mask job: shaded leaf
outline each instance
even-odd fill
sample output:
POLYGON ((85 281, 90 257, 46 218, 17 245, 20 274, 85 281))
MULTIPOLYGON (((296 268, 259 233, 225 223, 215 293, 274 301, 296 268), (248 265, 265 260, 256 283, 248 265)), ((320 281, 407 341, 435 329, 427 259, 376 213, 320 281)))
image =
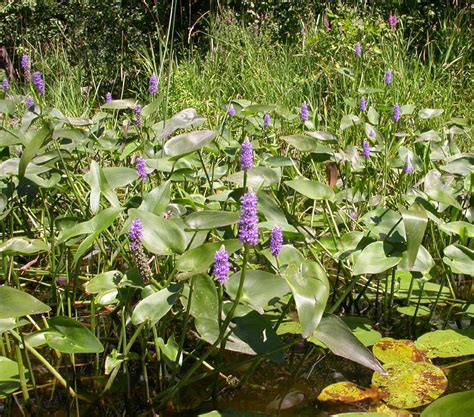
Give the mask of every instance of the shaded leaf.
POLYGON ((448 265, 454 273, 458 273, 470 275, 474 275, 474 251, 462 245, 458 244, 453 244, 444 248, 444 253, 443 262, 448 265))
MULTIPOLYGON (((3 398, 12 393, 18 390, 20 386, 20 379, 18 367, 18 363, 0 355, 0 398, 3 398)), ((26 377, 29 378, 29 374, 26 370, 26 377)))
POLYGON ((3 285, 4 286, 0 286, 0 319, 13 318, 17 318, 23 316, 44 313, 50 311, 50 307, 40 301, 31 295, 17 289, 3 285))
POLYGON ((474 390, 467 391, 450 394, 436 400, 422 411, 421 417, 446 417, 450 416, 457 417, 472 417, 474 408, 474 390))

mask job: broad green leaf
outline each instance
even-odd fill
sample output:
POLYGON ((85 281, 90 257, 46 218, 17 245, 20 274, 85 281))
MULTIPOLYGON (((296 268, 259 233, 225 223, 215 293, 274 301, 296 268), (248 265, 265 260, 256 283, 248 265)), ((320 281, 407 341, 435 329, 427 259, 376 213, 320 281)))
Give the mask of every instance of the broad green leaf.
POLYGON ((85 284, 85 288, 86 292, 94 294, 113 289, 117 288, 124 276, 121 272, 116 270, 112 270, 97 275, 85 284))
POLYGON ((474 225, 463 221, 456 221, 448 223, 440 224, 438 227, 443 231, 449 234, 456 234, 460 236, 464 236, 470 238, 474 238, 474 225))
POLYGON ((283 136, 282 139, 286 141, 291 145, 298 150, 302 152, 309 152, 322 153, 333 154, 333 150, 328 147, 321 145, 316 138, 300 134, 295 134, 297 135, 283 136))
POLYGON ((411 267, 409 267, 408 258, 408 252, 404 251, 402 254, 402 259, 397 266, 397 270, 401 271, 405 271, 420 272, 424 274, 429 273, 435 264, 434 260, 428 250, 422 245, 420 245, 415 262, 411 267))
POLYGON ((434 188, 426 191, 426 193, 430 198, 430 199, 435 201, 441 203, 452 206, 460 210, 462 209, 461 206, 452 193, 446 190, 444 190, 439 187, 434 188))
POLYGON ((418 116, 423 119, 428 119, 437 117, 441 115, 444 111, 443 109, 434 109, 424 108, 419 111, 418 116))
POLYGON ((310 136, 320 140, 325 141, 332 143, 337 143, 338 139, 334 134, 328 132, 320 131, 315 131, 311 132, 306 132, 306 134, 310 136))
POLYGON ((67 317, 62 316, 58 316, 48 320, 49 327, 44 330, 46 343, 52 348, 64 353, 101 353, 104 349, 100 341, 92 332, 77 321, 67 317))
MULTIPOLYGON (((255 189, 256 190, 263 187, 268 187, 279 182, 281 173, 279 169, 274 169, 267 167, 259 167, 261 166, 247 170, 247 186, 255 189)), ((225 180, 235 183, 241 187, 243 186, 244 176, 244 172, 242 171, 226 176, 225 180)))
POLYGON ((412 268, 417 257, 418 251, 422 242, 425 232, 428 220, 426 212, 420 208, 414 206, 406 210, 404 209, 400 210, 403 220, 407 242, 407 250, 408 269, 412 268))
POLYGON ((125 167, 108 167, 104 168, 101 168, 107 182, 111 189, 120 188, 125 187, 134 181, 138 178, 138 174, 136 169, 125 167))
MULTIPOLYGON (((261 314, 263 314, 263 308, 278 300, 278 299, 291 291, 286 280, 274 274, 259 270, 246 270, 241 298, 241 302, 245 302, 261 314)), ((241 275, 241 271, 231 275, 229 279, 225 284, 226 291, 232 299, 235 299, 238 289, 241 275)))
POLYGON ((321 322, 313 334, 308 340, 313 343, 319 344, 319 341, 323 342, 334 354, 356 362, 377 372, 385 373, 385 371, 377 360, 373 355, 354 335, 348 326, 338 317, 333 315, 329 315, 322 318, 321 322))
POLYGON ((252 104, 252 105, 247 106, 242 109, 241 112, 242 115, 256 115, 259 113, 270 113, 276 109, 275 105, 252 104))
POLYGON ((155 188, 145 195, 139 209, 145 211, 149 212, 156 215, 163 213, 170 202, 171 196, 171 190, 170 181, 166 181, 159 186, 155 188))
POLYGON ((338 382, 325 387, 317 397, 318 401, 324 402, 331 401, 339 401, 347 404, 354 403, 370 399, 374 400, 378 398, 379 394, 377 390, 372 388, 362 388, 351 382, 343 381, 345 382, 338 382))
POLYGON ((399 340, 386 337, 388 338, 382 338, 372 347, 373 354, 383 363, 390 363, 400 361, 407 361, 418 362, 427 360, 425 352, 419 350, 411 340, 399 340))
POLYGON ((474 390, 467 391, 449 394, 435 401, 423 410, 420 417, 446 417, 450 416, 455 417, 472 417, 474 408, 474 390))
POLYGON ((206 130, 196 131, 179 135, 172 138, 167 141, 164 146, 164 151, 166 155, 174 157, 186 154, 200 149, 205 146, 214 139, 216 135, 216 131, 206 130))
POLYGON ((316 262, 307 261, 300 264, 293 264, 289 265, 285 272, 284 276, 287 281, 292 291, 298 313, 299 320, 303 329, 302 337, 308 338, 317 327, 320 322, 326 306, 329 295, 330 286, 325 272, 316 262))
POLYGON ((43 241, 38 239, 18 238, 12 238, 7 241, 0 243, 0 253, 7 255, 29 255, 50 250, 49 245, 43 241))
POLYGON ((171 308, 179 297, 183 286, 182 284, 174 284, 166 288, 165 288, 148 296, 139 302, 134 308, 131 319, 134 325, 138 325, 148 320, 153 325, 157 323, 171 308))
POLYGON ((474 170, 474 156, 473 152, 468 154, 457 154, 447 159, 446 160, 446 165, 441 167, 442 170, 449 173, 465 176, 470 174, 470 172, 474 170))
POLYGON ((369 121, 372 125, 378 125, 379 121, 379 115, 377 111, 376 111, 374 107, 370 106, 368 111, 367 112, 367 117, 369 121))
MULTIPOLYGON (((18 367, 18 363, 11 360, 5 357, 0 356, 0 398, 3 398, 12 393, 16 391, 20 388, 20 379, 18 367)), ((28 380, 29 374, 26 370, 26 376, 28 380)))
POLYGON ((333 201, 335 196, 334 191, 328 186, 319 182, 310 180, 305 178, 299 178, 289 181, 285 181, 285 184, 299 193, 311 199, 316 200, 328 200, 333 201))
POLYGON ((370 274, 378 274, 387 270, 397 265, 402 259, 400 256, 392 256, 392 247, 390 244, 379 241, 370 244, 364 248, 360 254, 356 257, 354 266, 352 271, 353 275, 370 274))
POLYGON ((360 122, 360 118, 359 117, 352 114, 348 114, 350 115, 344 115, 341 120, 339 129, 342 131, 360 122))
POLYGON ((184 222, 190 229, 197 230, 205 230, 223 227, 237 223, 239 221, 240 213, 238 212, 212 211, 213 210, 204 210, 202 211, 194 212, 184 218, 184 222))
POLYGON ((18 168, 18 174, 21 179, 24 175, 28 165, 35 156, 51 133, 51 129, 47 125, 43 125, 43 126, 33 137, 26 145, 21 156, 18 168))
POLYGON ((367 213, 360 219, 369 229, 372 234, 381 239, 391 242, 405 242, 406 240, 404 225, 403 220, 401 215, 393 210, 384 207, 380 207, 367 213))
POLYGON ((444 253, 443 262, 450 266, 451 270, 455 273, 465 274, 470 275, 474 275, 474 251, 462 245, 458 244, 452 244, 445 248, 444 249, 444 253))
POLYGON ((160 255, 169 255, 184 252, 186 244, 185 236, 183 231, 177 224, 170 220, 142 210, 134 209, 130 209, 129 212, 130 220, 133 220, 137 218, 141 220, 143 224, 143 243, 146 249, 153 253, 160 255))
POLYGON ((20 327, 26 324, 28 324, 31 322, 24 320, 18 320, 15 318, 7 318, 5 319, 0 319, 0 336, 1 338, 1 334, 7 331, 12 330, 18 327, 20 327))
POLYGON ((165 90, 161 88, 158 94, 158 97, 154 99, 151 103, 148 104, 143 107, 142 112, 143 117, 147 117, 158 111, 163 100, 165 90))
POLYGON ((447 329, 449 330, 438 330, 424 334, 418 338, 415 344, 419 349, 427 351, 428 358, 444 358, 474 355, 474 332, 466 332, 447 329))
POLYGON ((20 137, 18 132, 5 130, 0 130, 0 147, 5 147, 20 144, 22 143, 22 138, 20 137))
POLYGON ((383 400, 390 405, 400 408, 415 408, 423 405, 428 404, 440 396, 446 390, 448 382, 446 377, 441 369, 428 362, 399 361, 383 365, 389 375, 382 375, 378 373, 374 373, 372 379, 372 385, 389 394, 383 400))
POLYGON ((16 104, 13 100, 5 99, 0 99, 0 114, 14 114, 16 109, 16 104))
POLYGON ((85 181, 91 186, 90 203, 90 207, 93 214, 95 214, 99 211, 100 207, 100 199, 102 193, 113 207, 119 207, 120 204, 116 195, 112 188, 110 186, 104 173, 101 168, 96 161, 92 160, 90 167, 90 172, 84 176, 85 181))
POLYGON ((407 105, 402 105, 400 109, 400 115, 411 115, 415 109, 415 105, 413 104, 405 104, 407 105))
POLYGON ((428 307, 421 305, 412 305, 414 304, 407 306, 397 306, 396 309, 399 313, 410 317, 424 317, 430 315, 431 311, 428 307))
POLYGON ((50 311, 50 307, 29 294, 14 288, 3 285, 4 286, 0 286, 0 319, 15 318, 23 316, 44 313, 50 311))
POLYGON ((343 316, 341 317, 344 322, 349 328, 357 339, 365 346, 369 346, 373 345, 382 338, 381 333, 373 329, 372 323, 369 319, 365 317, 353 316, 343 316))
POLYGON ((441 138, 437 132, 433 130, 429 130, 419 134, 415 142, 440 142, 441 138))
POLYGON ((232 239, 219 242, 215 242, 205 243, 182 254, 177 260, 176 267, 178 271, 182 271, 191 272, 195 274, 201 273, 207 271, 214 261, 214 256, 223 244, 230 255, 240 249, 242 246, 241 242, 237 239, 232 239))
POLYGON ((101 109, 122 110, 125 109, 132 109, 134 108, 136 104, 136 100, 134 99, 122 99, 120 100, 112 100, 112 101, 101 106, 101 109))

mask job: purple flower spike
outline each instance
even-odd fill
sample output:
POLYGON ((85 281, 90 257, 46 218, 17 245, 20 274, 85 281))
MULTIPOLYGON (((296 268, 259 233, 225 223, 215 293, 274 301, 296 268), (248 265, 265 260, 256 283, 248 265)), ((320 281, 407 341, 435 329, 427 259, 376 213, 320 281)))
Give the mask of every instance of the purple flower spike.
POLYGON ((359 104, 359 108, 361 112, 365 112, 366 110, 366 101, 364 97, 363 96, 360 100, 359 104))
POLYGON ((243 143, 241 147, 240 159, 240 163, 241 169, 251 169, 254 167, 253 160, 253 154, 252 145, 250 141, 246 138, 243 143))
POLYGON ((412 163, 412 158, 410 154, 407 154, 405 162, 404 170, 405 174, 410 174, 414 172, 414 167, 412 163))
POLYGON ((3 79, 2 84, 3 90, 6 91, 9 89, 9 83, 8 79, 3 79))
POLYGON ((263 126, 265 127, 269 127, 271 119, 270 114, 268 114, 268 113, 264 115, 263 122, 263 126))
POLYGON ((239 225, 239 238, 242 243, 254 246, 258 245, 258 227, 257 204, 258 203, 256 195, 251 191, 244 194, 241 200, 241 209, 239 225))
POLYGON ((31 81, 30 80, 30 64, 28 55, 24 54, 23 54, 21 58, 21 68, 23 71, 24 77, 27 82, 31 81))
POLYGON ((385 74, 385 84, 387 85, 391 84, 392 80, 392 72, 391 70, 387 70, 385 74))
POLYGON ((400 106, 397 104, 395 104, 393 108, 392 119, 394 122, 398 122, 400 118, 400 106))
POLYGON ((137 104, 134 109, 135 115, 135 123, 138 128, 140 128, 143 126, 142 117, 142 109, 141 105, 137 104))
POLYGON ((44 81, 43 81, 41 72, 37 71, 33 73, 33 84, 36 89, 37 89, 40 96, 44 96, 45 94, 45 86, 44 81))
POLYGON ((224 245, 222 245, 220 249, 215 252, 214 259, 213 274, 216 278, 220 284, 224 284, 228 279, 228 277, 230 270, 229 256, 224 245))
POLYGON ((34 107, 34 102, 32 97, 30 96, 29 95, 26 101, 26 106, 27 110, 32 110, 34 107))
POLYGON ((301 115, 301 120, 304 122, 309 120, 309 116, 308 107, 306 101, 304 101, 301 106, 300 117, 301 115))
POLYGON ((140 157, 137 160, 136 168, 140 179, 143 181, 146 181, 148 177, 148 172, 147 174, 146 166, 144 158, 140 157))
POLYGON ((331 25, 328 17, 326 16, 325 15, 323 20, 324 26, 327 32, 329 32, 331 29, 331 25))
POLYGON ((370 142, 365 139, 363 140, 362 149, 362 154, 365 158, 369 158, 371 153, 370 142))
POLYGON ((228 109, 228 114, 230 117, 234 117, 236 113, 236 112, 232 104, 231 103, 228 109))
POLYGON ((269 245, 271 253, 276 257, 278 256, 282 249, 283 241, 282 228, 279 226, 277 226, 272 229, 271 234, 270 243, 269 245))
POLYGON ((110 103, 112 100, 112 94, 111 92, 107 92, 105 96, 105 101, 106 103, 110 103))
POLYGON ((152 74, 150 77, 149 82, 149 88, 148 90, 150 94, 154 94, 157 93, 158 89, 158 78, 156 74, 152 74))
POLYGON ((394 15, 390 15, 388 19, 388 21, 389 25, 392 30, 395 30, 398 22, 397 17, 394 15))
POLYGON ((361 48, 361 44, 358 42, 357 42, 354 47, 354 52, 356 56, 357 57, 361 57, 362 50, 361 48))
POLYGON ((141 245, 141 242, 143 238, 143 225, 141 220, 137 219, 135 219, 132 223, 129 230, 129 234, 130 246, 132 250, 136 250, 139 245, 141 245))

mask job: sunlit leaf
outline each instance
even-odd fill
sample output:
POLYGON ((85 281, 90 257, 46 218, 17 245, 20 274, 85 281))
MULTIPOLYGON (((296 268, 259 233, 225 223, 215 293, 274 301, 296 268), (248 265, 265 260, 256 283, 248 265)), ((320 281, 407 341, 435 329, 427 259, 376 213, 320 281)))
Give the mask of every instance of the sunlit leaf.
POLYGON ((369 399, 376 400, 379 396, 379 392, 373 388, 362 388, 351 382, 344 382, 346 381, 332 384, 324 388, 318 396, 317 399, 322 402, 337 401, 349 404, 362 401, 369 399))
POLYGON ((370 244, 364 248, 360 254, 356 257, 354 266, 352 271, 353 275, 370 274, 379 274, 397 265, 401 261, 402 257, 392 255, 393 249, 390 244, 379 241, 370 244))
POLYGON ((428 119, 437 117, 441 115, 444 111, 443 109, 434 109, 424 108, 419 111, 418 116, 423 119, 428 119))
POLYGON ((335 195, 333 190, 328 186, 319 182, 311 180, 304 178, 299 178, 285 182, 286 185, 303 195, 311 199, 316 200, 328 200, 332 201, 335 195))
MULTIPOLYGON (((0 398, 3 398, 12 393, 16 391, 20 388, 20 379, 19 372, 18 363, 11 360, 3 356, 0 356, 0 398)), ((26 370, 26 378, 28 379, 30 374, 26 370)))
POLYGON ((451 269, 454 273, 458 273, 470 275, 474 275, 474 251, 462 245, 458 244, 453 244, 444 248, 444 255, 443 260, 445 264, 449 265, 451 269))
POLYGON ((38 239, 33 239, 23 238, 17 237, 19 238, 12 238, 4 242, 0 243, 0 253, 7 255, 29 255, 50 250, 49 245, 43 241, 38 239))
POLYGON ((185 224, 191 229, 204 230, 222 227, 234 224, 239 221, 240 213, 238 212, 229 212, 206 210, 194 212, 184 218, 185 224))
POLYGON ((407 243, 407 250, 408 269, 412 268, 416 260, 418 251, 422 242, 425 232, 428 220, 426 212, 418 207, 414 206, 409 209, 404 209, 400 210, 404 224, 407 243))
POLYGON ((164 146, 164 151, 166 155, 174 157, 186 154, 200 149, 205 146, 215 138, 216 132, 209 130, 202 130, 200 131, 196 131, 179 135, 172 138, 167 141, 164 146))
POLYGON ((27 293, 14 288, 3 285, 4 286, 0 286, 0 319, 15 318, 23 316, 44 313, 50 311, 50 307, 40 301, 36 298, 27 293))
POLYGON ((426 361, 426 353, 423 351, 418 349, 412 341, 408 340, 399 340, 391 338, 382 338, 373 346, 372 350, 375 356, 383 363, 390 363, 398 361, 405 360, 417 362, 422 361, 426 361))
POLYGON ((474 331, 471 331, 470 333, 448 329, 449 330, 438 330, 427 333, 419 337, 415 343, 416 348, 427 351, 428 358, 444 358, 474 355, 474 331))

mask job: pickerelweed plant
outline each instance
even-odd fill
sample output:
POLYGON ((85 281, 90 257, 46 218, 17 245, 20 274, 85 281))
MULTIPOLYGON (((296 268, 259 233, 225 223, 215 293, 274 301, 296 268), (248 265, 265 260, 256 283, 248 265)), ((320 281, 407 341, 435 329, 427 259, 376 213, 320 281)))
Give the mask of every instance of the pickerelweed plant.
MULTIPOLYGON (((137 398, 158 411, 171 401, 177 403, 189 385, 203 382, 203 398, 212 397, 218 387, 228 387, 232 381, 245 384, 263 361, 281 364, 303 339, 312 348, 304 350, 304 359, 322 359, 321 346, 377 372, 376 379, 393 377, 366 347, 404 328, 413 339, 424 329, 463 327, 472 316, 471 292, 473 268, 472 186, 474 161, 470 120, 452 105, 449 110, 438 107, 435 98, 419 99, 417 87, 403 88, 399 65, 384 48, 382 58, 372 53, 365 38, 362 58, 354 57, 354 39, 343 39, 336 81, 325 92, 317 86, 317 94, 300 94, 290 105, 261 103, 231 96, 213 104, 208 115, 188 107, 172 115, 163 110, 165 85, 130 99, 126 90, 108 97, 93 91, 86 99, 96 103, 72 115, 49 104, 58 100, 50 75, 33 73, 33 82, 11 82, 9 92, 1 92, 0 169, 0 214, 2 221, 0 308, 0 383, 4 375, 13 375, 9 386, 0 385, 0 398, 21 390, 26 405, 39 396, 36 365, 41 364, 75 401, 104 402, 118 381, 125 381, 126 399, 137 398), (100 380, 93 389, 84 384, 79 373, 62 371, 79 362, 100 380), (370 322, 369 330, 353 332, 348 314, 370 322), (395 75, 388 84, 384 73, 392 67, 395 75), (242 375, 237 369, 251 363, 242 375), (24 105, 27 97, 36 103, 24 105)), ((325 25, 314 32, 327 43, 339 35, 325 25)), ((392 39, 399 36, 397 26, 384 28, 383 36, 392 39)), ((472 344, 467 343, 463 355, 473 355, 472 344)), ((315 35, 307 28, 308 42, 315 35)))

